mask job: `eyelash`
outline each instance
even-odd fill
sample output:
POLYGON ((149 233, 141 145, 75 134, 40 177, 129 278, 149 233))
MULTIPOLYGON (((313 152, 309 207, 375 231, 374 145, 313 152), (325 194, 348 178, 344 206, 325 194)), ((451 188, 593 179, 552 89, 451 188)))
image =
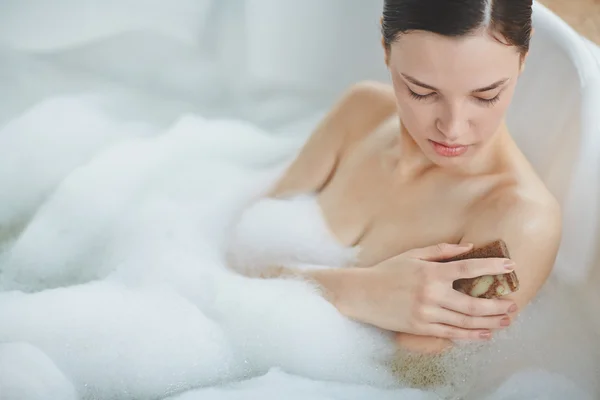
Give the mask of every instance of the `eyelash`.
MULTIPOLYGON (((494 97, 495 98, 488 99, 484 99, 476 97, 474 99, 482 104, 486 106, 490 106, 490 107, 497 103, 500 99, 500 92, 499 94, 494 97)), ((433 92, 432 93, 425 95, 420 95, 416 93, 409 89, 408 88, 410 96, 416 100, 425 100, 435 95, 437 93, 433 92)))

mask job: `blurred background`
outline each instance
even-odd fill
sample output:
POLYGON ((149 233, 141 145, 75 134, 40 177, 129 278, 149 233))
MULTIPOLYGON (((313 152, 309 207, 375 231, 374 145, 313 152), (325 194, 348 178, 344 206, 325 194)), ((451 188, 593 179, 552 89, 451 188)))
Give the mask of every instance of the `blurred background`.
POLYGON ((600 0, 541 0, 539 1, 560 16, 580 33, 596 43, 600 44, 600 0))

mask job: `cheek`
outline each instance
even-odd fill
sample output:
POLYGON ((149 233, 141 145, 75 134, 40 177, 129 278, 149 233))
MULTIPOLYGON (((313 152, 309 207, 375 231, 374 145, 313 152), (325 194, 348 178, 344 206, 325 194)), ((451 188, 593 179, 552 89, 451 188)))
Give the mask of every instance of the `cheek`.
POLYGON ((505 96, 497 103, 492 107, 485 107, 475 106, 477 112, 476 117, 472 120, 473 126, 477 136, 481 139, 485 139, 493 135, 498 129, 503 122, 508 108, 510 104, 510 94, 509 96, 505 96))
POLYGON ((434 125, 434 118, 430 104, 422 103, 411 98, 408 94, 404 94, 396 92, 399 116, 403 124, 410 133, 414 136, 426 135, 428 128, 434 125))
POLYGON ((392 84, 396 98, 396 103, 398 107, 398 115, 402 123, 413 136, 418 135, 425 130, 428 123, 429 118, 431 118, 431 108, 412 98, 404 86, 404 85, 398 82, 392 76, 392 84), (429 107, 429 114, 427 111, 429 107))
POLYGON ((425 136, 427 132, 427 126, 431 124, 432 115, 431 114, 431 107, 412 98, 404 86, 404 85, 398 82, 392 77, 392 83, 396 97, 399 117, 402 123, 412 137, 425 136))
POLYGON ((505 108, 502 104, 498 103, 493 107, 488 108, 482 107, 477 114, 477 116, 472 122, 479 134, 491 134, 495 131, 497 126, 502 123, 505 108))

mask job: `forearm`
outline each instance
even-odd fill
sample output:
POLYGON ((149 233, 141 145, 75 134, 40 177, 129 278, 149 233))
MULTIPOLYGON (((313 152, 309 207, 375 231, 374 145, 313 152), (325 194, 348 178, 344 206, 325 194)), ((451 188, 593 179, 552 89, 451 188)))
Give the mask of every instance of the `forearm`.
POLYGON ((312 268, 306 269, 276 265, 254 270, 254 272, 243 274, 249 277, 263 279, 297 279, 304 280, 313 284, 320 290, 324 298, 340 311, 345 317, 356 319, 358 316, 357 305, 361 302, 357 300, 362 297, 362 287, 360 283, 362 273, 362 269, 350 267, 346 268, 312 268))
POLYGON ((359 319, 358 305, 360 305, 359 299, 364 298, 364 289, 360 282, 364 270, 352 267, 351 268, 333 269, 322 269, 302 271, 300 276, 315 283, 321 290, 324 297, 343 315, 352 319, 359 319))
MULTIPOLYGON (((365 277, 365 269, 352 268, 334 269, 323 269, 301 270, 279 266, 265 269, 264 273, 259 277, 267 279, 272 278, 299 278, 314 282, 320 289, 324 297, 343 315, 348 318, 360 321, 359 312, 360 305, 364 305, 368 299, 364 292, 364 285, 359 284, 365 277)), ((452 347, 453 342, 447 339, 429 336, 419 336, 406 333, 397 333, 395 337, 396 343, 403 348, 414 352, 430 354, 439 353, 452 347)))

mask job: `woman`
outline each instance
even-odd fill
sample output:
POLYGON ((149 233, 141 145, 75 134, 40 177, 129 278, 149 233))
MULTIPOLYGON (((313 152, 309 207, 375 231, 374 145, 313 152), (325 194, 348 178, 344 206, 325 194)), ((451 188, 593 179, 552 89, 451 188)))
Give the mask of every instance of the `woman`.
POLYGON ((551 271, 559 244, 561 231, 559 206, 513 141, 503 120, 526 60, 531 33, 531 0, 385 0, 382 21, 384 59, 393 80, 392 86, 371 82, 358 83, 349 90, 320 124, 272 192, 277 199, 313 192, 329 229, 341 244, 361 248, 357 263, 346 268, 293 272, 317 281, 340 312, 350 318, 397 333, 398 344, 410 349, 427 352, 443 350, 456 339, 489 339, 494 331, 509 326, 514 317, 535 295, 551 271), (452 290, 452 282, 457 279, 506 272, 515 269, 521 284, 519 291, 499 300, 476 299, 452 290), (444 264, 436 262, 500 238, 507 243, 512 260, 490 259, 444 264))

